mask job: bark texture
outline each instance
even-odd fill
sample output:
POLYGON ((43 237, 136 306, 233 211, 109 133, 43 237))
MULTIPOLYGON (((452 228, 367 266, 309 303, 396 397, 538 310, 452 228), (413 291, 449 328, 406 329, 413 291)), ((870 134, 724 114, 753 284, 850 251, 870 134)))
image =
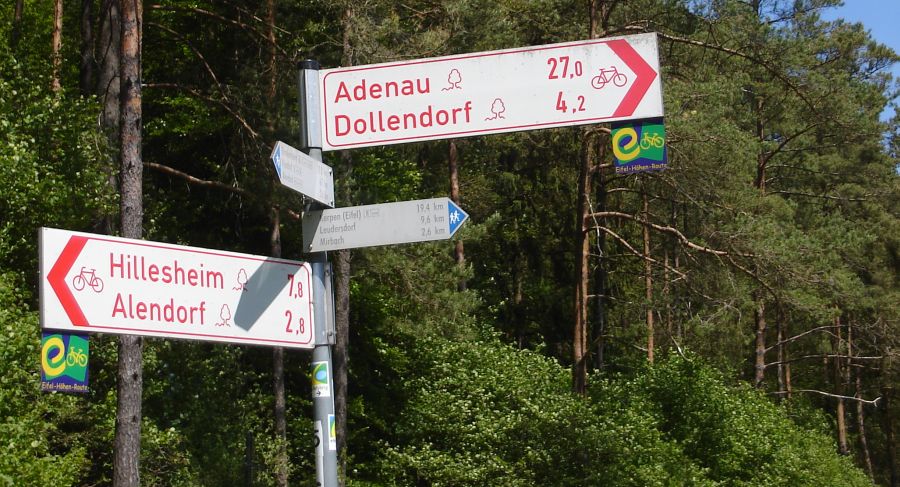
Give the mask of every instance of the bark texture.
POLYGON ((63 0, 54 0, 54 16, 51 40, 51 60, 52 64, 51 85, 52 91, 57 92, 61 89, 60 75, 61 61, 63 11, 63 0))
MULTIPOLYGON (((643 245, 645 284, 646 312, 647 342, 647 360, 651 365, 654 361, 655 337, 654 311, 652 306, 653 294, 653 289, 652 266, 650 260, 650 226, 646 223, 643 226, 643 245)), ((642 192, 643 214, 644 221, 649 223, 649 200, 645 187, 642 192)))
MULTIPOLYGON (((450 140, 448 150, 448 160, 450 184, 450 198, 456 205, 461 206, 459 182, 459 156, 457 144, 454 140, 450 140)), ((457 239, 455 243, 454 255, 457 265, 461 268, 465 266, 464 245, 462 239, 457 239)), ((463 278, 457 284, 458 291, 465 291, 467 288, 467 281, 463 278)))
MULTIPOLYGON (((273 347, 273 370, 274 418, 275 434, 277 443, 275 480, 278 487, 286 487, 288 483, 288 471, 289 459, 287 453, 287 432, 286 409, 286 399, 284 373, 284 349, 280 347, 273 347)), ((278 210, 274 209, 272 213, 272 229, 270 237, 270 256, 280 259, 282 252, 280 229, 280 215, 278 210)))
MULTIPOLYGON (((142 167, 141 144, 142 140, 141 105, 141 59, 142 3, 137 0, 123 0, 121 4, 121 44, 120 95, 121 161, 120 184, 120 223, 123 237, 140 239, 142 235, 142 167)), ((142 337, 125 335, 120 338, 118 364, 117 403, 114 462, 114 487, 138 487, 140 483, 140 467, 142 371, 142 337)))
POLYGON ((82 0, 81 8, 80 25, 81 37, 80 52, 81 56, 79 70, 79 88, 82 94, 86 96, 94 93, 94 80, 93 82, 95 68, 94 55, 94 41, 93 26, 94 4, 94 0, 82 0))

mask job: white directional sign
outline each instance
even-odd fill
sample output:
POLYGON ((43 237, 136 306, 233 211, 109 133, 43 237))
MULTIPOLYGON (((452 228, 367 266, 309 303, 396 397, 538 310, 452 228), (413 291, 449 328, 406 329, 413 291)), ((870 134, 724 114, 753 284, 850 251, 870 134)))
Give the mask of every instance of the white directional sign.
POLYGON ((284 143, 279 141, 274 148, 270 157, 274 165, 280 181, 284 185, 304 195, 330 207, 334 207, 334 190, 333 175, 331 167, 284 143))
POLYGON ((80 333, 93 332, 150 336, 300 348, 313 348, 313 310, 311 300, 311 269, 308 263, 243 254, 43 228, 40 233, 40 293, 41 323, 44 328, 66 330, 80 333))
POLYGON ((320 93, 323 129, 322 150, 331 150, 508 132, 622 120, 663 117, 663 110, 656 33, 610 38, 381 64, 324 70, 320 72, 320 93))
POLYGON ((340 208, 309 212, 303 217, 303 230, 304 248, 306 252, 333 251, 343 249, 438 240, 449 239, 469 216, 447 197, 372 205, 340 208))

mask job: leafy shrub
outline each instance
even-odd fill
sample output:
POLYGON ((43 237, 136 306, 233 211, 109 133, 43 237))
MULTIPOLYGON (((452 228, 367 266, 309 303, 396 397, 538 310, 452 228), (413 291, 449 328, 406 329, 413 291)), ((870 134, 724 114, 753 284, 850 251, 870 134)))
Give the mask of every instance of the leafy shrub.
POLYGON ((517 350, 494 341, 458 343, 432 338, 409 343, 402 366, 393 368, 406 375, 394 382, 399 411, 391 420, 393 428, 379 444, 375 459, 357 467, 362 473, 356 485, 474 486, 479 485, 527 486, 653 486, 676 485, 778 486, 848 486, 871 485, 862 472, 835 453, 833 441, 819 431, 805 431, 790 420, 785 410, 745 384, 731 388, 717 371, 697 359, 675 356, 639 371, 634 377, 595 381, 591 397, 583 398, 570 393, 570 372, 553 360, 529 351, 517 350))
POLYGON ((698 359, 673 355, 630 382, 625 388, 626 403, 636 401, 651 408, 652 414, 659 418, 658 427, 663 434, 680 445, 685 453, 708 472, 708 478, 719 483, 736 486, 822 486, 849 486, 872 485, 865 476, 849 459, 837 455, 833 440, 819 431, 804 429, 790 420, 787 411, 746 384, 729 387, 721 374, 698 359))
POLYGON ((603 416, 596 414, 590 401, 571 394, 569 372, 554 361, 529 351, 519 351, 496 342, 453 343, 437 339, 420 341, 412 350, 414 368, 406 383, 409 398, 401 413, 392 439, 383 445, 376 475, 391 485, 443 485, 566 486, 602 485, 619 486, 688 485, 713 485, 703 479, 702 471, 681 453, 677 445, 666 442, 655 428, 654 418, 637 408, 615 411, 603 416))

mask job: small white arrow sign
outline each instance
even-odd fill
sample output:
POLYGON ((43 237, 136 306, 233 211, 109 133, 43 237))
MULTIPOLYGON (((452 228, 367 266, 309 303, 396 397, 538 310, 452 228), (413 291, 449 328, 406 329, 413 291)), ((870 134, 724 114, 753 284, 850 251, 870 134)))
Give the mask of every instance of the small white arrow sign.
POLYGON ((303 217, 303 228, 304 248, 306 252, 332 251, 344 249, 450 239, 468 218, 468 214, 456 205, 448 197, 361 206, 329 209, 309 212, 303 217))
POLYGON ((275 146, 270 157, 274 165, 280 181, 284 185, 304 195, 329 207, 334 207, 334 192, 333 173, 331 167, 314 159, 301 151, 292 147, 284 142, 278 141, 275 146))

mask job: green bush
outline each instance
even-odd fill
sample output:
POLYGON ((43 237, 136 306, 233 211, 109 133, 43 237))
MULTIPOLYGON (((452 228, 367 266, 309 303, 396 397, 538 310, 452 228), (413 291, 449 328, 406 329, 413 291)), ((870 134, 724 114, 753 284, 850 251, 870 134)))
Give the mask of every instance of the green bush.
POLYGON ((67 445, 66 436, 59 426, 77 407, 78 398, 57 394, 49 394, 40 392, 40 330, 37 313, 28 311, 24 303, 27 298, 10 274, 0 274, 0 361, 4 366, 0 379, 0 485, 77 485, 89 461, 84 448, 67 445))
POLYGON ((404 405, 391 440, 382 446, 376 476, 390 485, 462 486, 466 485, 543 486, 607 485, 612 486, 713 485, 703 479, 703 472, 684 455, 676 444, 665 441, 655 427, 654 418, 636 408, 597 415, 590 401, 571 394, 569 372, 554 361, 529 351, 519 351, 495 342, 457 343, 433 339, 420 342, 413 347, 410 363, 415 364, 404 385, 410 397, 404 405))
POLYGON ((849 486, 872 485, 862 471, 854 467, 850 459, 837 455, 834 440, 818 431, 801 428, 790 419, 787 411, 746 384, 729 387, 721 374, 696 358, 686 358, 675 355, 646 371, 625 387, 626 402, 637 402, 651 408, 650 412, 659 419, 657 426, 664 435, 681 446, 684 453, 707 471, 708 478, 720 484, 736 486, 849 486))
POLYGON ((819 431, 807 431, 792 422, 785 410, 746 385, 730 387, 719 373, 702 361, 675 356, 637 372, 634 377, 595 380, 591 395, 585 399, 570 393, 570 372, 555 361, 529 351, 520 351, 494 341, 455 343, 442 339, 426 339, 408 343, 402 366, 392 368, 405 374, 393 382, 399 409, 386 436, 391 439, 380 442, 373 460, 355 466, 361 474, 354 485, 484 486, 672 486, 697 485, 752 486, 849 486, 872 485, 848 459, 836 455, 833 441, 819 431))

